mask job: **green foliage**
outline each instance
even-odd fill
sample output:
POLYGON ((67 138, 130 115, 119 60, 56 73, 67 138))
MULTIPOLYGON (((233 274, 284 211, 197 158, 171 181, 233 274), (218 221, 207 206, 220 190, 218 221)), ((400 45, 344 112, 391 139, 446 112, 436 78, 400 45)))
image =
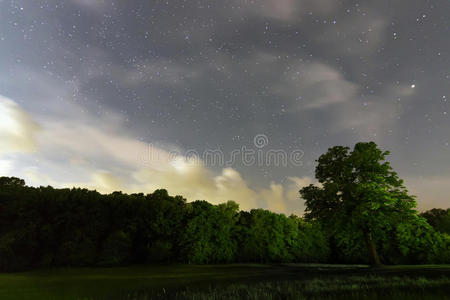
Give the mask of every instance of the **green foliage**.
POLYGON ((249 215, 243 214, 247 218, 246 222, 248 227, 243 230, 242 229, 243 235, 240 246, 241 251, 241 260, 246 261, 268 262, 273 261, 280 261, 283 257, 285 261, 289 261, 292 259, 284 246, 283 235, 283 231, 282 216, 263 209, 252 209, 249 215))
POLYGON ((367 248, 365 244, 363 235, 362 231, 357 228, 351 224, 347 224, 347 226, 343 226, 340 231, 336 232, 330 239, 333 246, 335 260, 339 262, 346 263, 370 263, 370 259, 368 257, 368 253, 367 248))
POLYGON ((239 217, 238 228, 240 237, 238 238, 240 251, 238 255, 238 260, 245 262, 318 262, 327 260, 329 252, 328 241, 322 231, 320 224, 313 222, 308 222, 295 216, 290 216, 289 218, 282 214, 276 214, 266 210, 260 209, 255 209, 248 212, 241 212, 239 217))
POLYGON ((334 256, 341 260, 351 262, 369 260, 378 265, 382 260, 387 263, 406 262, 430 262, 435 261, 443 247, 436 244, 437 235, 427 223, 425 219, 418 216, 415 210, 416 204, 414 197, 409 195, 401 180, 385 159, 389 152, 380 150, 374 142, 356 144, 352 152, 348 147, 338 146, 331 148, 319 158, 316 170, 316 177, 321 185, 320 187, 312 185, 304 188, 299 192, 306 202, 306 218, 323 222, 334 249, 334 256), (367 254, 367 258, 362 257, 367 254))
POLYGON ((289 251, 293 254, 294 261, 301 262, 324 262, 328 260, 330 252, 329 242, 319 222, 314 222, 306 221, 292 214, 289 218, 289 223, 293 225, 289 227, 289 234, 285 236, 289 238, 287 243, 289 251))
POLYGON ((342 147, 334 148, 320 158, 317 173, 321 187, 313 186, 305 187, 301 192, 307 203, 306 219, 293 215, 287 216, 260 209, 242 212, 234 201, 213 205, 205 201, 196 201, 189 203, 181 196, 170 196, 166 190, 157 190, 150 194, 127 194, 116 192, 106 195, 84 189, 55 189, 51 187, 28 187, 22 179, 0 177, 0 270, 17 270, 33 268, 61 266, 111 266, 152 262, 163 263, 193 263, 197 264, 243 262, 369 262, 370 248, 366 247, 368 235, 384 263, 401 263, 450 262, 450 236, 445 233, 446 215, 440 211, 434 211, 419 217, 413 209, 415 204, 414 198, 408 195, 401 182, 383 159, 386 153, 378 150, 373 144, 355 146, 353 153, 342 147), (442 232, 435 232, 424 218, 431 219, 430 223, 442 232))
POLYGON ((171 197, 166 190, 159 190, 147 195, 116 192, 106 195, 84 189, 54 189, 50 187, 27 187, 22 180, 15 178, 0 178, 0 270, 16 270, 39 267, 68 266, 112 266, 130 263, 136 264, 152 262, 170 263, 174 262, 197 263, 221 263, 241 261, 262 262, 315 262, 327 260, 329 252, 328 242, 319 224, 293 216, 289 217, 263 210, 241 211, 235 202, 213 205, 205 201, 186 202, 181 196, 171 197))
POLYGON ((237 218, 238 206, 235 202, 230 201, 225 204, 215 206, 205 201, 196 201, 188 205, 188 221, 181 242, 184 250, 184 254, 190 263, 217 263, 232 262, 235 256, 236 248, 236 243, 232 235, 237 218))

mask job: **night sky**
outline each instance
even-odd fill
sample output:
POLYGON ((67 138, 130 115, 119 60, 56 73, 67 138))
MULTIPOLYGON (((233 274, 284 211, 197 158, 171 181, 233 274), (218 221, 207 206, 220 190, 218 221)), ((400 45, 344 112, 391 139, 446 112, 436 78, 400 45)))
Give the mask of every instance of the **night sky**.
POLYGON ((450 4, 448 0, 359 1, 305 0, 138 1, 78 0, 54 1, 16 1, 0 0, 0 174, 24 178, 28 184, 61 187, 81 186, 107 192, 118 190, 149 193, 158 188, 167 188, 170 194, 181 194, 191 201, 200 199, 215 203, 235 200, 244 209, 260 207, 280 212, 301 214, 304 206, 297 192, 301 187, 314 182, 315 160, 330 147, 337 145, 351 146, 360 141, 375 141, 383 149, 391 151, 390 161, 411 192, 418 196, 419 210, 435 207, 448 207, 450 198, 450 4), (221 151, 226 162, 242 146, 260 153, 272 150, 287 154, 302 153, 300 162, 283 164, 245 163, 241 159, 228 163, 207 161, 202 154, 206 151, 221 151))

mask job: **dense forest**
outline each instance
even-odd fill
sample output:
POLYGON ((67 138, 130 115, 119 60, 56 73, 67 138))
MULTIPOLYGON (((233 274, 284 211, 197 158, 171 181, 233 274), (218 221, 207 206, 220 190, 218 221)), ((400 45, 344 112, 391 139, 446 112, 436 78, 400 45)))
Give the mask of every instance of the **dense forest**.
MULTIPOLYGON (((260 209, 240 212, 237 204, 232 202, 216 205, 203 201, 188 202, 180 196, 171 197, 165 190, 158 190, 148 195, 138 194, 129 195, 118 192, 106 195, 84 189, 55 189, 51 187, 27 187, 22 179, 2 177, 0 181, 0 269, 5 270, 14 270, 38 267, 61 266, 89 266, 100 265, 107 266, 136 263, 164 262, 203 263, 247 262, 367 262, 367 254, 362 241, 350 231, 341 233, 337 236, 330 236, 327 229, 317 221, 304 219, 293 215, 287 216, 260 209)), ((444 233, 450 233, 450 210, 433 210, 422 215, 443 234, 436 232, 429 226, 425 226, 412 241, 402 239, 402 232, 394 229, 390 241, 380 240, 375 241, 382 246, 381 256, 384 263, 441 262, 448 253, 438 253, 439 243, 444 233)))
POLYGON ((148 195, 138 194, 129 195, 118 192, 106 195, 84 189, 55 189, 51 187, 27 187, 22 179, 2 177, 0 185, 0 267, 3 271, 37 267, 60 266, 118 265, 128 263, 174 262, 197 263, 302 261, 327 261, 331 250, 319 223, 306 221, 296 216, 288 217, 265 210, 240 211, 236 202, 213 205, 205 201, 197 201, 190 203, 180 196, 170 197, 166 190, 158 190, 148 195))
POLYGON ((316 176, 323 187, 311 186, 301 189, 301 195, 306 201, 306 213, 304 217, 280 214, 261 209, 240 212, 238 204, 232 201, 217 205, 202 201, 187 202, 182 196, 170 196, 166 190, 157 190, 150 194, 127 194, 120 192, 105 194, 80 188, 60 189, 26 186, 24 180, 12 177, 0 177, 0 270, 6 271, 58 266, 111 266, 127 264, 160 263, 192 263, 197 264, 243 262, 319 262, 342 263, 371 263, 374 252, 379 262, 386 264, 409 263, 450 263, 450 210, 434 209, 420 215, 414 210, 415 202, 402 187, 402 183, 383 161, 387 152, 381 153, 373 143, 359 143, 351 153, 348 148, 333 148, 319 159, 316 176), (346 169, 357 185, 344 184, 350 180, 332 180, 336 171, 341 179, 345 177, 340 167, 351 165, 346 169), (361 193, 365 181, 370 182, 361 193), (364 159, 366 153, 371 153, 368 160, 364 159), (367 172, 378 175, 372 178, 367 172), (395 188, 387 189, 387 183, 395 188), (367 194, 371 203, 365 201, 367 194))

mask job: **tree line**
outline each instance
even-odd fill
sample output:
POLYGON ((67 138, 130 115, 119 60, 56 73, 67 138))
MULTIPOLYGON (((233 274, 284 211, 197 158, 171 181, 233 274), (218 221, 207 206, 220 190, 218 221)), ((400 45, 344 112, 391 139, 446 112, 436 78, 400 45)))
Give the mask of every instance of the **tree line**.
POLYGON ((238 204, 232 201, 217 205, 202 201, 187 202, 182 196, 171 196, 163 188, 147 195, 118 193, 104 194, 85 189, 55 189, 51 187, 29 187, 22 179, 11 177, 0 177, 0 270, 7 271, 60 266, 114 266, 128 264, 167 263, 186 263, 201 264, 245 262, 269 263, 276 262, 380 263, 390 264, 405 263, 450 263, 450 210, 435 209, 419 215, 415 209, 415 198, 408 195, 401 181, 384 160, 388 152, 382 152, 372 143, 358 143, 352 151, 345 147, 334 147, 319 158, 316 173, 320 186, 306 186, 300 192, 306 203, 306 217, 288 216, 261 209, 240 212, 238 204))
POLYGON ((318 222, 308 222, 294 215, 288 217, 261 209, 240 212, 237 203, 230 201, 216 206, 204 201, 187 202, 180 196, 170 196, 166 190, 157 190, 150 194, 127 194, 116 192, 107 195, 85 189, 55 189, 51 187, 28 187, 22 179, 2 177, 0 181, 0 270, 16 270, 41 267, 66 266, 112 266, 126 264, 161 263, 193 263, 197 264, 243 262, 278 262, 309 261, 326 262, 330 252, 327 240, 318 222))

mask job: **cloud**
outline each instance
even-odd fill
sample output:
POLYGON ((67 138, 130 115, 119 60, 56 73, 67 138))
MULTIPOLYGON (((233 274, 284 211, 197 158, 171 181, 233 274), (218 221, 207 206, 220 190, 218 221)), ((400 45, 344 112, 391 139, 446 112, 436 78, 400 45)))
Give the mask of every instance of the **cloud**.
MULTIPOLYGON (((414 89, 406 85, 385 85, 379 88, 376 94, 372 94, 358 82, 347 79, 341 72, 332 66, 318 61, 293 61, 288 64, 279 81, 274 83, 271 89, 274 95, 280 97, 286 107, 286 111, 297 115, 315 113, 321 114, 328 121, 320 126, 327 126, 330 133, 337 134, 345 131, 352 132, 357 139, 379 140, 383 136, 389 135, 402 112, 401 106, 397 99, 414 95, 414 89)), ((277 63, 270 59, 276 57, 264 55, 261 64, 269 68, 277 63)))
POLYGON ((375 140, 381 142, 382 137, 387 138, 397 127, 396 125, 404 111, 402 107, 402 99, 407 99, 416 92, 413 87, 405 85, 387 85, 377 93, 379 95, 364 96, 360 96, 361 87, 353 98, 339 106, 335 107, 331 114, 333 117, 333 123, 332 132, 337 132, 350 129, 356 134, 359 139, 368 140, 375 140))
MULTIPOLYGON (((260 52, 245 61, 243 67, 252 74, 264 74, 260 82, 252 82, 252 86, 263 83, 265 88, 271 95, 271 99, 275 99, 281 104, 287 113, 305 118, 311 118, 311 115, 325 120, 321 125, 329 132, 336 134, 344 132, 351 134, 352 138, 376 140, 384 134, 390 134, 402 111, 397 98, 411 96, 414 92, 412 88, 404 85, 386 85, 378 87, 376 94, 372 94, 356 79, 351 80, 343 72, 331 65, 315 60, 309 61, 278 56, 265 52, 260 52)), ((280 111, 280 104, 274 107, 276 112, 280 111)))
POLYGON ((331 105, 340 104, 354 99, 358 89, 357 85, 345 79, 342 74, 332 67, 328 65, 318 62, 300 62, 288 67, 288 71, 284 75, 282 81, 274 87, 275 93, 287 99, 294 112, 304 109, 317 109, 326 107, 331 105))
POLYGON ((217 190, 217 198, 222 202, 229 200, 233 200, 238 202, 242 207, 240 208, 247 209, 254 208, 258 207, 257 202, 256 192, 254 190, 250 189, 248 185, 238 172, 230 168, 226 168, 222 170, 222 174, 218 176, 214 179, 217 190))
MULTIPOLYGON (((71 163, 80 165, 80 166, 88 164, 94 166, 98 163, 103 163, 107 161, 111 161, 115 162, 116 166, 131 168, 135 168, 141 164, 139 155, 145 154, 149 145, 135 139, 122 135, 116 133, 118 124, 114 124, 106 125, 107 120, 101 119, 97 122, 80 124, 62 121, 58 122, 46 122, 42 124, 42 133, 38 142, 40 149, 43 154, 47 153, 56 158, 68 159, 71 163)), ((153 150, 158 152, 158 149, 153 150)))
POLYGON ((232 200, 240 204, 241 209, 248 210, 259 207, 271 209, 278 212, 287 212, 286 204, 293 199, 285 199, 293 196, 293 190, 298 190, 303 179, 289 178, 287 186, 272 182, 269 188, 251 188, 238 171, 227 167, 217 173, 207 168, 200 159, 175 155, 183 151, 173 151, 145 143, 136 139, 129 133, 120 130, 120 120, 116 120, 106 119, 82 116, 83 123, 70 119, 55 121, 41 121, 39 127, 28 114, 25 123, 23 110, 15 103, 9 99, 3 101, 12 112, 19 112, 21 124, 30 124, 41 129, 39 135, 35 137, 33 145, 35 152, 15 158, 15 165, 9 160, 5 160, 0 163, 1 170, 8 174, 24 177, 28 183, 35 185, 51 185, 55 187, 82 187, 94 189, 106 193, 121 190, 125 192, 141 192, 148 193, 160 188, 165 188, 172 194, 181 194, 190 201, 202 199, 216 204, 232 200))
POLYGON ((394 97, 402 97, 411 96, 415 94, 415 88, 410 85, 406 85, 405 84, 401 85, 391 86, 392 87, 388 88, 388 94, 392 95, 394 97))
POLYGON ((338 107, 332 112, 333 120, 331 131, 332 133, 340 132, 344 130, 351 130, 359 139, 366 140, 377 140, 383 136, 386 136, 387 130, 394 128, 393 126, 396 121, 399 114, 399 111, 395 103, 389 102, 384 102, 380 97, 369 97, 363 100, 357 99, 354 101, 338 107))
POLYGON ((240 204, 241 209, 249 209, 258 207, 258 201, 257 192, 251 189, 236 170, 229 168, 224 168, 221 173, 216 175, 205 167, 201 163, 195 162, 182 158, 183 162, 183 168, 175 164, 169 165, 162 170, 148 169, 143 169, 136 172, 134 176, 136 183, 129 187, 133 190, 154 190, 158 188, 166 188, 170 193, 181 194, 189 200, 195 200, 202 199, 216 204, 232 200, 240 204))
POLYGON ((11 92, 10 100, 16 103, 23 103, 26 107, 26 111, 33 117, 35 122, 39 123, 41 116, 45 119, 51 118, 62 119, 71 118, 74 114, 78 119, 81 115, 82 108, 75 104, 80 91, 80 81, 74 77, 66 80, 58 79, 50 72, 44 72, 20 65, 15 65, 14 72, 6 73, 0 73, 0 84, 6 90, 11 92))
POLYGON ((260 0, 254 1, 240 0, 239 3, 246 9, 247 13, 251 13, 283 21, 293 21, 302 19, 302 14, 312 12, 310 13, 321 15, 326 15, 334 11, 338 5, 337 1, 331 0, 260 0))
POLYGON ((173 59, 160 57, 156 59, 135 59, 131 60, 127 63, 119 62, 114 62, 114 58, 109 53, 98 47, 92 46, 81 48, 80 53, 85 59, 80 71, 83 75, 81 80, 83 85, 89 85, 93 80, 110 81, 118 83, 120 87, 129 88, 134 88, 151 85, 166 86, 174 88, 186 85, 201 77, 207 66, 197 64, 193 65, 173 59))
POLYGON ((300 197, 299 192, 300 189, 311 184, 316 182, 312 177, 304 176, 306 177, 288 177, 286 184, 278 184, 272 181, 268 189, 263 189, 259 192, 258 197, 266 202, 266 208, 273 211, 281 213, 295 213, 302 216, 304 207, 303 201, 300 197))
POLYGON ((303 176, 305 177, 288 177, 289 183, 287 186, 286 198, 287 200, 292 202, 294 201, 298 201, 299 197, 299 190, 303 187, 309 186, 311 184, 317 184, 316 180, 308 176, 303 176))
POLYGON ((297 177, 289 177, 286 185, 278 183, 272 182, 268 188, 251 188, 243 178, 239 172, 231 168, 224 168, 220 174, 216 175, 199 163, 186 162, 184 168, 167 169, 163 171, 156 171, 147 169, 139 171, 135 176, 138 183, 131 189, 146 189, 153 190, 157 188, 165 188, 174 193, 184 195, 188 200, 203 199, 216 204, 232 200, 240 204, 240 208, 246 210, 259 207, 282 213, 302 213, 302 206, 298 191, 304 186, 308 185, 314 181, 308 177, 299 178, 297 177))
POLYGON ((10 172, 13 168, 14 163, 13 160, 7 159, 0 159, 0 174, 6 174, 10 173, 10 172))
POLYGON ((78 6, 79 6, 99 14, 107 12, 109 7, 108 5, 108 1, 106 0, 71 0, 71 2, 78 6))
POLYGON ((109 172, 102 171, 98 171, 92 175, 92 183, 93 187, 94 187, 101 192, 107 193, 113 191, 119 191, 123 190, 124 187, 121 179, 109 172))
POLYGON ((0 154, 20 152, 31 152, 36 150, 36 136, 39 131, 39 127, 37 123, 33 121, 29 114, 13 101, 0 95, 0 154))
POLYGON ((284 189, 282 185, 271 182, 270 185, 269 189, 264 189, 260 191, 260 195, 263 200, 267 202, 267 208, 272 211, 279 212, 285 212, 286 208, 284 196, 284 189))
POLYGON ((183 65, 183 64, 166 59, 161 59, 157 60, 143 60, 133 65, 132 68, 126 68, 123 66, 112 66, 112 72, 110 72, 114 78, 120 82, 125 86, 129 86, 134 87, 140 84, 145 84, 152 83, 160 85, 179 86, 189 82, 191 80, 199 78, 201 71, 199 68, 194 68, 183 65))

